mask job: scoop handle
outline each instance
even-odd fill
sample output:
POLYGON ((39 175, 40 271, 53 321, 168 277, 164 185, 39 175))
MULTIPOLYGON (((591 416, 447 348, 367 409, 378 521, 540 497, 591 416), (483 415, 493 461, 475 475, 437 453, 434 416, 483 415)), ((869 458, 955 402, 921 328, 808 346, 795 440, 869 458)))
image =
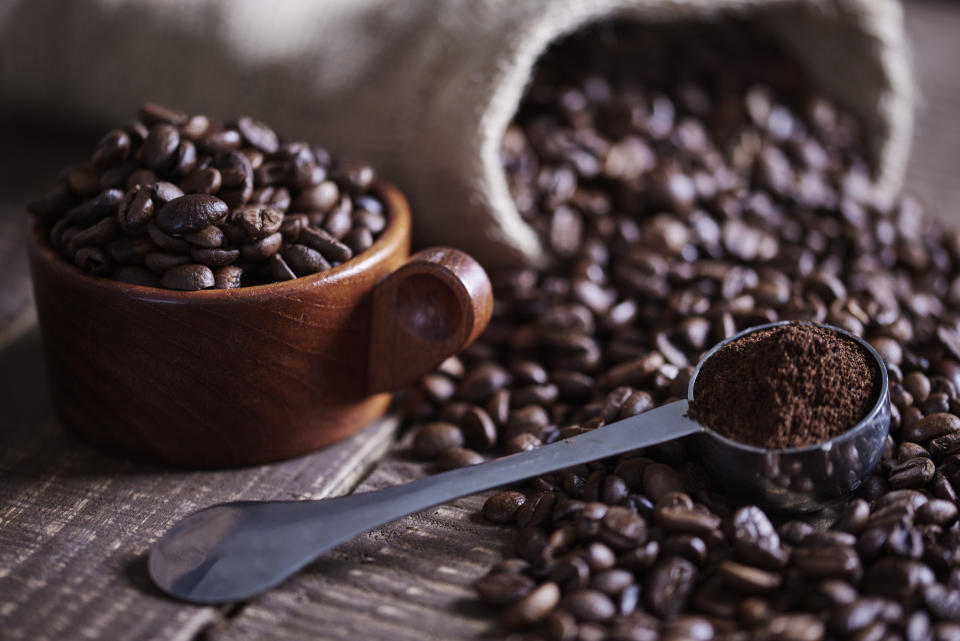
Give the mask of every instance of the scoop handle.
POLYGON ((327 550, 363 532, 399 518, 460 497, 700 432, 704 427, 686 416, 688 401, 682 400, 568 439, 478 465, 457 469, 378 491, 315 501, 245 502, 221 504, 192 514, 168 531, 151 552, 149 563, 150 574, 160 589, 177 598, 200 603, 216 603, 243 599, 276 585, 327 550))

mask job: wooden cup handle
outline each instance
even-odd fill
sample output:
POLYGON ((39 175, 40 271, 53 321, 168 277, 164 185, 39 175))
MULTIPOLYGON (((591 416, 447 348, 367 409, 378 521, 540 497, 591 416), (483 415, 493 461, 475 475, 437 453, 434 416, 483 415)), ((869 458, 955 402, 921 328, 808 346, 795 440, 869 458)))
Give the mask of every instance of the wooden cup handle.
POLYGON ((438 247, 426 249, 410 257, 406 263, 379 283, 373 293, 371 342, 368 367, 368 394, 393 391, 414 381, 469 344, 484 330, 490 319, 493 307, 492 289, 488 276, 478 262, 463 252, 449 248, 438 247))

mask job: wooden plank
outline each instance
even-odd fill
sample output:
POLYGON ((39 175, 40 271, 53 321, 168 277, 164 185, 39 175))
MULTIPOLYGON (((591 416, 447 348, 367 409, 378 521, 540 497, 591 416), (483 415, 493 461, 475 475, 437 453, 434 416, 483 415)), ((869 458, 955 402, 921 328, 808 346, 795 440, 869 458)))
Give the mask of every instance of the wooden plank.
POLYGON ((43 376, 38 333, 33 329, 0 354, 0 407, 5 408, 0 438, 0 617, 3 639, 39 641, 46 639, 190 639, 224 617, 219 609, 186 605, 169 600, 153 588, 146 573, 145 553, 160 534, 185 514, 210 504, 237 499, 308 499, 348 492, 389 447, 398 421, 385 419, 347 441, 310 455, 277 464, 234 470, 199 472, 168 469, 124 460, 98 452, 66 433, 54 418, 43 376))
MULTIPOLYGON (((251 641, 261 639, 314 639, 355 641, 359 639, 423 640, 428 639, 478 639, 498 636, 495 613, 478 601, 471 585, 494 563, 510 555, 514 530, 486 523, 479 511, 489 492, 452 502, 403 519, 363 535, 321 558, 278 588, 249 602, 231 619, 219 623, 208 631, 208 641, 251 641)), ((370 491, 423 476, 426 468, 405 458, 402 444, 356 491, 370 491)))

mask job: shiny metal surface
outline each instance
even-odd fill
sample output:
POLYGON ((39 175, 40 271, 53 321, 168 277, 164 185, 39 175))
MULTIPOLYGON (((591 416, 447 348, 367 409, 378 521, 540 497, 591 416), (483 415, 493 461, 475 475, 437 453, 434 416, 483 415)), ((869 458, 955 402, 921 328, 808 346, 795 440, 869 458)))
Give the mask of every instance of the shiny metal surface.
MULTIPOLYGON (((871 413, 851 430, 824 444, 789 450, 766 450, 730 441, 686 417, 688 400, 677 401, 579 436, 475 466, 458 469, 375 492, 315 501, 237 502, 213 506, 190 515, 169 530, 152 550, 148 561, 150 575, 160 589, 177 598, 198 603, 219 603, 247 598, 276 585, 327 550, 363 532, 393 520, 460 497, 606 457, 612 456, 697 433, 706 465, 727 489, 745 500, 778 510, 809 510, 830 503, 859 485, 878 461, 890 419, 887 373, 879 356, 866 342, 844 331, 823 324, 861 343, 876 360, 882 376, 882 393, 871 413)), ((722 346, 746 334, 785 323, 776 323, 749 329, 721 343, 704 356, 691 378, 690 395, 703 362, 722 346)))
POLYGON ((782 321, 747 329, 718 344, 705 354, 693 373, 688 390, 688 398, 693 398, 694 386, 703 365, 713 354, 726 345, 754 332, 789 324, 809 324, 833 330, 856 342, 872 356, 881 376, 880 393, 869 413, 853 428, 826 442, 801 448, 770 450, 738 443, 722 436, 707 428, 698 440, 704 464, 729 493, 743 503, 755 503, 773 511, 790 512, 815 511, 835 502, 859 486, 878 463, 889 427, 891 414, 887 370, 882 359, 869 343, 846 330, 822 323, 782 321))
POLYGON ((704 427, 686 416, 688 401, 677 401, 582 435, 478 465, 450 471, 379 491, 316 501, 238 502, 214 506, 191 514, 168 531, 151 551, 148 564, 151 577, 160 589, 180 599, 204 604, 240 600, 276 585, 328 549, 374 527, 454 499, 521 480, 700 432, 704 427))

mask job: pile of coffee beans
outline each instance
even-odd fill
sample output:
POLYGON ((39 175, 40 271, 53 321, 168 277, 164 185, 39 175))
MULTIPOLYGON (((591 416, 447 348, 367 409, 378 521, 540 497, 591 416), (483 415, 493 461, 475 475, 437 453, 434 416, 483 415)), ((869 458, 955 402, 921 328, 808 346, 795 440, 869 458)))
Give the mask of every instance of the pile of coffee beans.
POLYGON ((751 333, 728 344, 716 352, 704 364, 696 380, 693 398, 689 408, 690 416, 723 435, 740 442, 770 449, 793 448, 822 443, 847 431, 867 415, 880 397, 881 375, 871 355, 854 341, 833 331, 812 325, 801 324, 783 326, 751 333))
POLYGON ((478 594, 527 638, 557 640, 747 639, 897 641, 960 639, 960 546, 956 489, 960 482, 960 235, 938 228, 911 197, 887 204, 874 196, 856 122, 803 83, 803 71, 740 24, 713 27, 604 25, 575 35, 545 55, 503 144, 502 159, 517 206, 550 247, 553 265, 498 277, 494 318, 483 337, 408 393, 403 408, 416 423, 416 453, 446 468, 537 447, 684 397, 693 366, 708 347, 750 326, 785 319, 825 321, 865 337, 887 362, 894 417, 880 464, 829 528, 828 513, 811 520, 771 515, 717 491, 690 442, 678 441, 544 476, 487 500, 485 517, 517 528, 515 556, 495 566, 477 585, 478 594))
POLYGON ((369 248, 388 223, 386 212, 374 189, 375 171, 363 164, 339 166, 325 149, 302 142, 282 142, 269 126, 246 115, 224 125, 209 118, 149 103, 141 107, 134 122, 101 138, 88 161, 65 169, 53 192, 28 206, 31 213, 50 228, 50 243, 64 257, 92 274, 135 284, 183 290, 238 287, 292 279, 324 271, 369 248))

